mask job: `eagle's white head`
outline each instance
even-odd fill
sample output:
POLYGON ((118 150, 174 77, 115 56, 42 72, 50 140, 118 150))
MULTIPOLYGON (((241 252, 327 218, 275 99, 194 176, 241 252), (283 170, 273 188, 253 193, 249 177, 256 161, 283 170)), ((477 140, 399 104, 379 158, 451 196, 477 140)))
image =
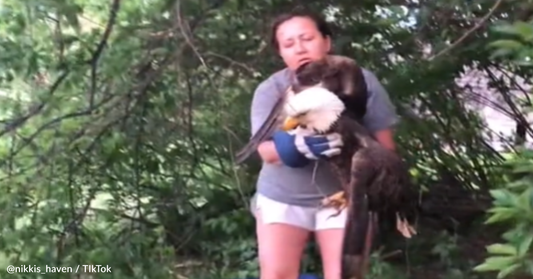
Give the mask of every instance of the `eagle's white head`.
POLYGON ((332 92, 322 87, 317 86, 313 87, 310 87, 301 91, 296 94, 289 97, 286 102, 284 108, 287 117, 282 128, 287 131, 300 126, 306 129, 313 130, 318 133, 322 133, 328 131, 339 118, 341 114, 345 109, 344 103, 332 92))

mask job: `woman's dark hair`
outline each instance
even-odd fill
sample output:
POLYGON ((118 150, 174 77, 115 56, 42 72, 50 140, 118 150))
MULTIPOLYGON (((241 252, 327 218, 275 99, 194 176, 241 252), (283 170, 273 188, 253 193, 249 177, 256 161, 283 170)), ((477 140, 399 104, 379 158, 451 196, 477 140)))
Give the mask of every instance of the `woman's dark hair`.
POLYGON ((279 43, 277 39, 276 34, 278 28, 282 23, 295 17, 306 17, 312 20, 316 25, 319 32, 325 37, 332 37, 332 32, 327 22, 322 15, 313 12, 303 8, 296 8, 290 12, 282 14, 276 17, 272 22, 270 32, 270 42, 272 46, 275 50, 279 50, 279 43))

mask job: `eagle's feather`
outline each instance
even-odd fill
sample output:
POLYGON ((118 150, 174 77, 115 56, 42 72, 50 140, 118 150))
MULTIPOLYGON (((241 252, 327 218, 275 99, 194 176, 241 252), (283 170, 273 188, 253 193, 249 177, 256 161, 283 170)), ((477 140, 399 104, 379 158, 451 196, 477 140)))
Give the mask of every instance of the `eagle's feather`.
POLYGON ((253 154, 255 153, 260 143, 266 141, 280 126, 281 122, 284 118, 283 107, 288 97, 294 94, 293 88, 289 87, 283 96, 277 100, 272 110, 265 121, 258 130, 251 138, 244 147, 237 152, 235 156, 235 163, 238 165, 242 163, 247 159, 253 154))

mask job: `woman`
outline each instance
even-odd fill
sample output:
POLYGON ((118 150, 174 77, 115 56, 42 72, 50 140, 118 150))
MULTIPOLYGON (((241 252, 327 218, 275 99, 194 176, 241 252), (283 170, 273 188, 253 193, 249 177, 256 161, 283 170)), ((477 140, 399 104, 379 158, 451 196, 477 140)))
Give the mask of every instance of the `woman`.
MULTIPOLYGON (((273 134, 272 140, 261 143, 258 148, 258 152, 264 162, 257 181, 257 191, 252 202, 252 210, 256 218, 256 231, 258 242, 261 279, 295 279, 299 276, 300 262, 306 243, 311 232, 315 234, 315 238, 319 246, 324 270, 324 279, 340 279, 341 251, 346 212, 331 218, 336 209, 319 207, 321 199, 338 191, 340 186, 337 180, 325 165, 319 165, 316 171, 314 183, 311 182, 315 166, 309 162, 320 155, 333 156, 342 143, 333 136, 309 140, 298 139, 294 136, 282 131, 273 134)), ((274 21, 272 27, 272 43, 285 63, 286 68, 274 74, 260 84, 255 91, 251 107, 251 125, 252 135, 256 132, 266 119, 276 101, 285 91, 291 82, 291 72, 304 63, 322 58, 331 51, 331 31, 323 18, 305 11, 300 11, 279 16, 274 21)), ((374 74, 364 69, 364 74, 369 92, 368 107, 364 120, 365 126, 373 132, 377 140, 390 149, 395 147, 392 130, 393 125, 398 121, 395 111, 385 90, 374 74)))

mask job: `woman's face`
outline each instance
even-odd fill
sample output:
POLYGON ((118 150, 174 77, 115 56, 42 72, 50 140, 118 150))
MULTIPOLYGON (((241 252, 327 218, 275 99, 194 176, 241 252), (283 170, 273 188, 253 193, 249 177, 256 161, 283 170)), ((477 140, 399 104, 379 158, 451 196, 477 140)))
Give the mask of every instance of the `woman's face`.
POLYGON ((331 47, 331 43, 329 38, 322 35, 319 31, 314 21, 307 17, 294 17, 279 25, 276 33, 276 37, 278 42, 280 55, 289 69, 294 70, 304 63, 317 60, 323 58, 329 51, 331 47))

